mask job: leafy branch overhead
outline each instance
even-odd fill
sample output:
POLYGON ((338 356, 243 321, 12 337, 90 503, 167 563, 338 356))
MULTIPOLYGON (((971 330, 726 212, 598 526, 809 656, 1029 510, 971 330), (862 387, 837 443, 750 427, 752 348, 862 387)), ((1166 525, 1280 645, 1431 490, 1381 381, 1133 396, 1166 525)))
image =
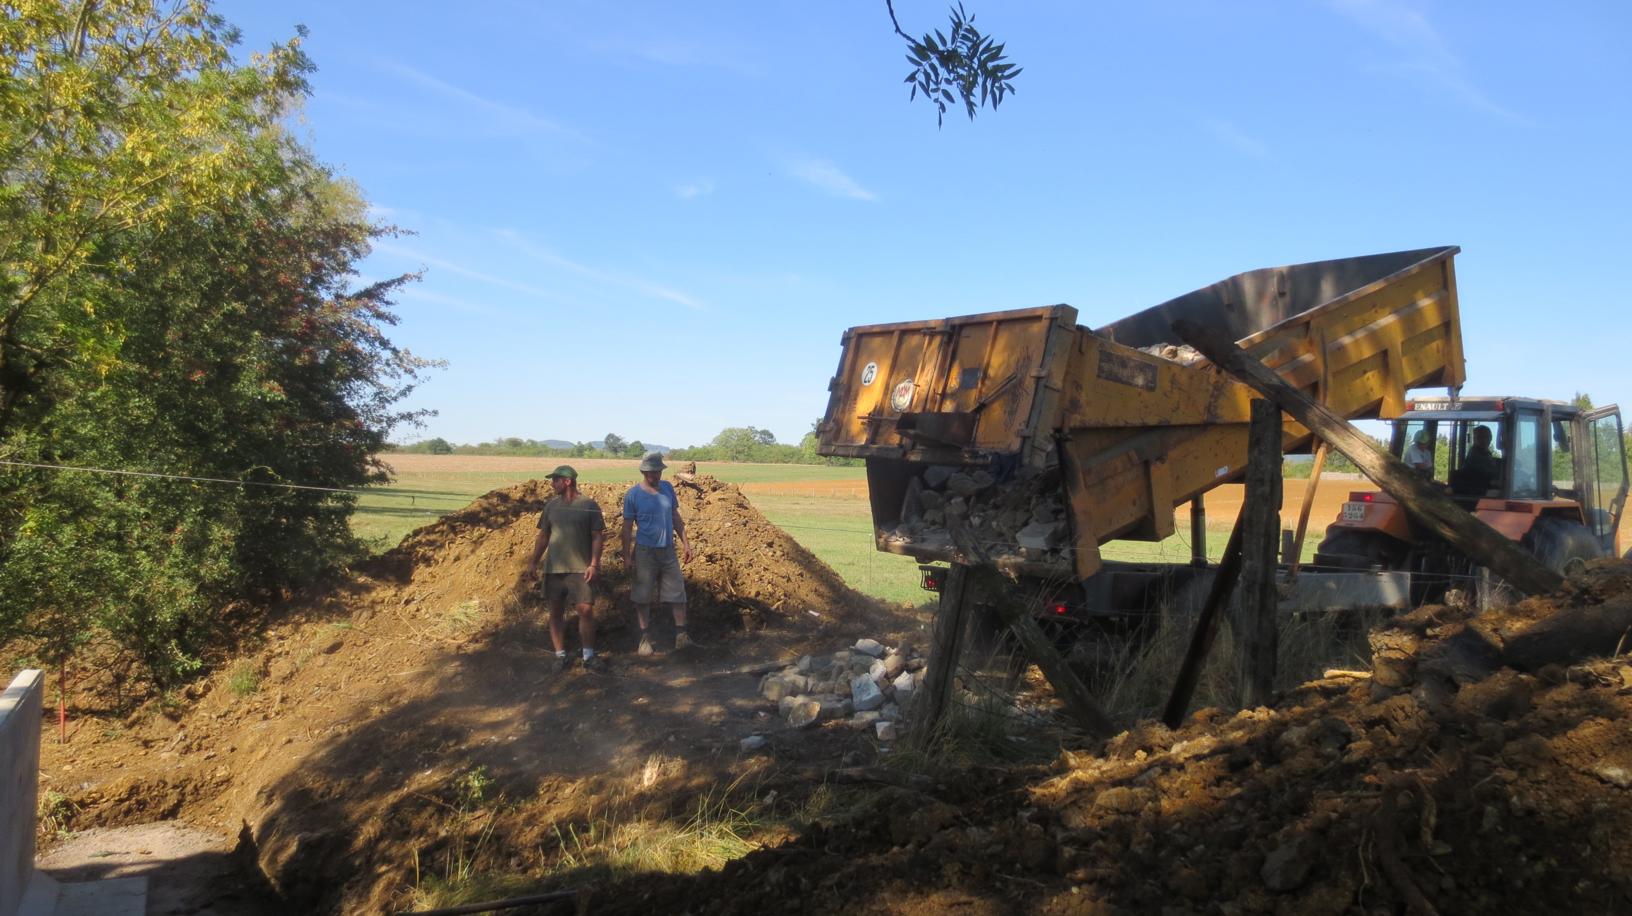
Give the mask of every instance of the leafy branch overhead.
POLYGON ((912 67, 904 81, 912 86, 910 98, 915 99, 920 92, 936 105, 938 125, 944 125, 944 116, 949 107, 961 101, 969 118, 973 120, 977 108, 989 104, 994 111, 1006 95, 1015 92, 1013 81, 1023 70, 1004 58, 1005 45, 997 43, 991 36, 981 34, 974 26, 974 16, 966 13, 961 2, 950 10, 950 26, 948 34, 938 30, 925 33, 922 38, 914 38, 901 28, 891 0, 885 0, 895 32, 907 42, 909 63, 912 67))

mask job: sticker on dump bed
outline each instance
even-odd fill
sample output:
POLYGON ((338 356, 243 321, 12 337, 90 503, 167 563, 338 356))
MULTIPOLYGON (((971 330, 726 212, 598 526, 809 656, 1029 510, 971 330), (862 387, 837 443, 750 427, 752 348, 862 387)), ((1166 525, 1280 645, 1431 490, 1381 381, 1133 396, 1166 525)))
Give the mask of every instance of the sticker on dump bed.
POLYGON ((1149 391, 1156 391, 1158 371, 1156 366, 1138 360, 1103 348, 1099 355, 1097 374, 1101 379, 1149 391))
POLYGON ((869 386, 875 381, 878 371, 878 367, 876 362, 870 362, 863 368, 860 379, 860 382, 863 387, 869 386))
POLYGON ((912 379, 905 379, 898 383, 893 389, 891 397, 891 407, 898 412, 905 412, 910 408, 915 389, 912 379))

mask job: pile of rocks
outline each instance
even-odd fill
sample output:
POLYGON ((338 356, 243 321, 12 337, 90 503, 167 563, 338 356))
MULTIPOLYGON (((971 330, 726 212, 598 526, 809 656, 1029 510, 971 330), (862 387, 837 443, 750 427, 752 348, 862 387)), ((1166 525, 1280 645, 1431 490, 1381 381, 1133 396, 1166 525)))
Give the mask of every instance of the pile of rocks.
POLYGON ((949 520, 961 520, 995 560, 1016 559, 1049 564, 1068 564, 1070 534, 1057 467, 1041 470, 1024 465, 1016 470, 1011 479, 1000 482, 987 470, 931 465, 908 483, 898 526, 884 536, 899 543, 942 548, 952 546, 947 527, 949 520))
POLYGON ((1140 348, 1142 351, 1182 365, 1190 365, 1205 360, 1204 356, 1192 346, 1185 344, 1162 343, 1140 348))
MULTIPOLYGON (((926 660, 905 644, 892 649, 872 639, 860 639, 851 647, 826 655, 801 657, 797 663, 764 676, 760 684, 760 695, 777 705, 779 715, 795 728, 808 728, 824 722, 841 722, 852 729, 872 731, 879 741, 890 742, 898 736, 898 724, 924 677, 926 660)), ((755 736, 743 740, 744 751, 764 746, 763 736, 755 736)))

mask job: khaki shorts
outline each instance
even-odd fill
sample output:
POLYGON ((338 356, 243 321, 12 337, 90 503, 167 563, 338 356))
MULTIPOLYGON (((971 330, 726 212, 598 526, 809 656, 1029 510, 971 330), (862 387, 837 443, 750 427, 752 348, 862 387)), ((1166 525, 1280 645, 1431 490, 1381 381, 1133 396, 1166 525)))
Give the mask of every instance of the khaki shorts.
POLYGON ((680 604, 687 600, 686 591, 678 558, 675 547, 649 547, 637 544, 635 548, 634 576, 631 596, 634 603, 641 605, 650 604, 654 601, 666 604, 680 604))
POLYGON ((589 583, 585 581, 582 571, 571 573, 552 573, 544 575, 541 582, 541 591, 546 603, 552 605, 559 600, 570 607, 592 603, 592 591, 589 583))

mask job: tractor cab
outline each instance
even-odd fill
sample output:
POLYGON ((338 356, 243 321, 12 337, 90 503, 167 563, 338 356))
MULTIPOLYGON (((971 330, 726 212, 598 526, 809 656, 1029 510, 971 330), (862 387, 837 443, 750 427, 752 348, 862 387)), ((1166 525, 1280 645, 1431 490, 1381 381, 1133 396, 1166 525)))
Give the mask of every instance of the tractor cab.
MULTIPOLYGON (((1414 470, 1441 484, 1456 502, 1560 572, 1570 572, 1587 559, 1616 554, 1616 533, 1629 487, 1619 407, 1584 409, 1559 401, 1509 397, 1414 399, 1394 422, 1389 447, 1392 454, 1414 470)), ((1454 574, 1468 565, 1444 544, 1419 531, 1403 508, 1385 493, 1354 493, 1318 548, 1316 562, 1339 567, 1401 569, 1418 573, 1454 574)))

